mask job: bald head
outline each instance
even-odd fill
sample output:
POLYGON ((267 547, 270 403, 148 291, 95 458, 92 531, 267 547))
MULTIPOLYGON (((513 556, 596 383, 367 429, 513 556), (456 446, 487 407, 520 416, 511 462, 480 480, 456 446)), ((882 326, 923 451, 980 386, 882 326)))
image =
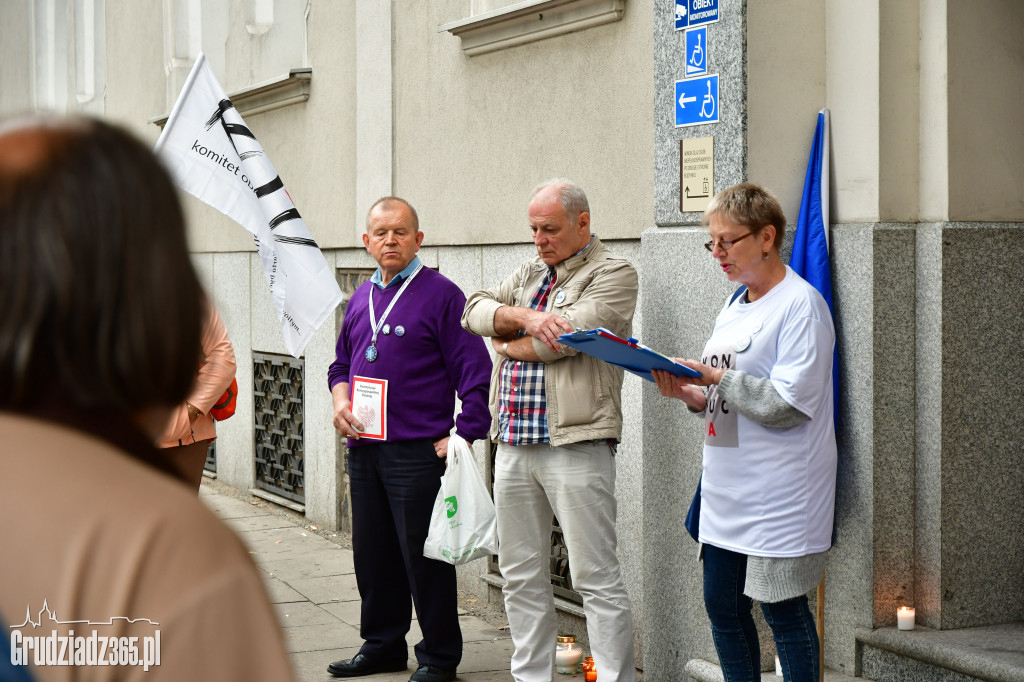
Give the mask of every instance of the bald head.
POLYGON ((555 179, 540 184, 534 189, 528 208, 528 218, 536 249, 541 260, 552 267, 569 258, 590 242, 590 215, 586 197, 581 188, 568 180, 555 179))
POLYGON ((367 231, 370 231, 373 216, 375 212, 388 212, 398 210, 407 210, 410 221, 410 226, 414 232, 418 232, 419 228, 418 215, 414 207, 406 200, 396 196, 387 196, 379 199, 373 203, 367 213, 366 224, 367 231))
POLYGON ((571 224, 575 226, 580 214, 585 212, 589 214, 589 202, 583 189, 572 181, 564 178, 553 178, 536 186, 531 195, 531 201, 541 194, 557 197, 571 224))

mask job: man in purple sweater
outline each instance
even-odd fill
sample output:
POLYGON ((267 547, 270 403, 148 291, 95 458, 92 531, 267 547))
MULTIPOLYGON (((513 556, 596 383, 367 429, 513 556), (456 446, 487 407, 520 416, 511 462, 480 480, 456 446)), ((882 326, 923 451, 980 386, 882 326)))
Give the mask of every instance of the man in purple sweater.
POLYGON ((451 429, 469 442, 486 437, 490 423, 488 404, 490 360, 482 339, 463 330, 459 322, 467 298, 449 279, 422 265, 416 255, 423 240, 414 208, 399 197, 378 199, 368 212, 364 244, 379 266, 371 280, 358 288, 349 301, 328 378, 334 401, 334 427, 348 439, 348 464, 352 501, 354 565, 361 600, 361 635, 365 641, 356 657, 331 663, 327 670, 336 677, 352 677, 407 669, 406 635, 411 623, 410 598, 414 602, 423 639, 414 646, 419 666, 410 682, 442 682, 454 679, 463 652, 457 613, 456 572, 452 565, 422 556, 434 501, 440 486, 451 429), (355 416, 352 411, 352 385, 362 394, 379 396, 385 380, 383 406, 380 398, 368 401, 374 408, 355 416), (456 394, 462 402, 461 414, 454 419, 456 394))

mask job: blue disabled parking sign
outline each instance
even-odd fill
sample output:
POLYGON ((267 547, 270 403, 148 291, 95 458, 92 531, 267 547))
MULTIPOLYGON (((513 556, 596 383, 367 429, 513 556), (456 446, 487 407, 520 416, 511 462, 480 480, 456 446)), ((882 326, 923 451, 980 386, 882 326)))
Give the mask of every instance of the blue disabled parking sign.
POLYGON ((719 0, 675 0, 675 29, 680 30, 710 23, 716 22, 720 19, 719 6, 719 0))
POLYGON ((694 76, 707 74, 707 26, 687 30, 685 35, 686 51, 685 73, 688 78, 694 76))
POLYGON ((675 82, 675 127, 680 127, 712 123, 717 123, 719 119, 719 89, 718 74, 717 74, 675 82))

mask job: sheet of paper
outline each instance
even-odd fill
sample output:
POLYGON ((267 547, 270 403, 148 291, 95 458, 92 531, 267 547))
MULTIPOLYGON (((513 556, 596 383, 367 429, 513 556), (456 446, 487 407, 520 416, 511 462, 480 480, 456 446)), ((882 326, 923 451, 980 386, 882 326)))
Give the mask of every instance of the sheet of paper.
POLYGON ((351 410, 358 421, 362 423, 364 429, 360 432, 361 438, 386 440, 387 436, 387 380, 355 376, 351 379, 351 410))

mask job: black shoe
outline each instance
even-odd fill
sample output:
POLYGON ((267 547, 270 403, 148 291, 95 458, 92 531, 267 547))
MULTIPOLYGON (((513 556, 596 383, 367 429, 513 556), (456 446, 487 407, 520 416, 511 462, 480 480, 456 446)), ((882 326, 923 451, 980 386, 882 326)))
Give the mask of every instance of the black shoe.
POLYGON ((456 678, 456 670, 446 670, 428 665, 420 665, 410 678, 410 682, 448 682, 456 678))
POLYGON ((408 666, 406 661, 375 661, 360 653, 350 659, 341 660, 330 664, 327 669, 330 674, 336 677, 353 677, 364 676, 384 672, 396 672, 406 670, 408 666))

